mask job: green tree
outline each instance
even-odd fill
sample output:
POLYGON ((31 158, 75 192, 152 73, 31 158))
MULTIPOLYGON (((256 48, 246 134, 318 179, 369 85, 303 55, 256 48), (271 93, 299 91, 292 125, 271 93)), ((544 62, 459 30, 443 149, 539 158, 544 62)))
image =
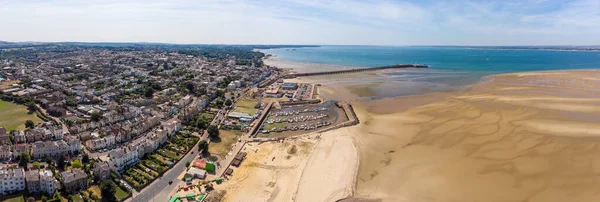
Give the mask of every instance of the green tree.
POLYGON ((221 90, 217 90, 216 93, 217 96, 219 97, 223 97, 225 95, 225 91, 221 90))
POLYGON ((35 161, 34 163, 33 161, 33 167, 36 169, 40 169, 40 165, 41 166, 39 162, 35 161))
POLYGON ((143 91, 144 96, 147 98, 152 98, 154 93, 154 89, 152 88, 145 88, 143 91))
POLYGON ((23 167, 27 167, 28 162, 29 164, 30 158, 29 154, 25 153, 21 153, 19 162, 19 166, 23 167))
POLYGON ((219 138, 219 131, 218 127, 214 125, 210 125, 208 128, 208 134, 211 139, 215 139, 219 138))
POLYGON ((92 111, 91 116, 92 121, 100 121, 98 120, 102 119, 102 115, 96 110, 93 110, 95 111, 92 111))
POLYGON ((26 120, 25 122, 25 126, 28 128, 34 128, 35 125, 33 121, 31 120, 26 120))
POLYGON ((65 154, 61 154, 59 157, 57 164, 59 168, 64 169, 66 165, 66 158, 65 154))
POLYGON ((209 144, 208 143, 206 140, 203 140, 199 142, 198 149, 199 152, 207 153, 208 151, 209 144))
POLYGON ((26 105, 28 110, 31 111, 35 111, 37 110, 37 106, 36 105, 33 101, 29 101, 26 105))
POLYGON ((185 165, 187 167, 189 167, 191 164, 190 160, 189 162, 188 160, 185 165))
POLYGON ((231 106, 233 104, 231 100, 232 99, 227 99, 224 103, 225 106, 231 106))
POLYGON ((52 162, 52 158, 48 156, 47 156, 44 161, 48 164, 50 165, 52 162))
POLYGON ((72 163, 73 164, 71 164, 73 168, 81 168, 82 166, 82 164, 80 160, 79 159, 75 159, 72 163))
POLYGON ((113 180, 103 180, 100 186, 102 198, 102 201, 117 201, 116 198, 115 193, 116 195, 116 185, 111 181, 113 180))

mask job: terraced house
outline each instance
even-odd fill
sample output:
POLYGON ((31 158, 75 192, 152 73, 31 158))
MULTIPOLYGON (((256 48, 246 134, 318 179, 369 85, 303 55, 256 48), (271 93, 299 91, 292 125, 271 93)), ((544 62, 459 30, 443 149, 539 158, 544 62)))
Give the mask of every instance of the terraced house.
POLYGON ((83 189, 87 188, 87 174, 81 169, 74 169, 70 170, 61 172, 62 183, 66 192, 70 193, 73 193, 81 189, 83 189))
POLYGON ((25 182, 24 169, 22 168, 7 168, 3 167, 5 168, 0 168, 0 194, 4 195, 13 193, 21 191, 25 189, 25 182))
POLYGON ((50 195, 52 195, 59 186, 59 182, 54 178, 53 173, 49 170, 31 170, 26 172, 26 181, 27 189, 29 193, 44 193, 50 195))
POLYGON ((110 163, 117 171, 118 172, 122 172, 128 167, 133 165, 138 162, 139 158, 137 150, 131 150, 134 148, 125 147, 124 147, 113 150, 109 153, 110 163))

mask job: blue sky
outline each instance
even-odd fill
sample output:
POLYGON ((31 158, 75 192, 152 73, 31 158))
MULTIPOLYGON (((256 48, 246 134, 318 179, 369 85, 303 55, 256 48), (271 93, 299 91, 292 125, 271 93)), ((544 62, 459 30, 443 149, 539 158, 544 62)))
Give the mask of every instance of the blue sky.
POLYGON ((520 0, 490 1, 450 0, 446 1, 424 0, 420 1, 370 0, 175 0, 168 1, 141 0, 0 0, 0 40, 11 41, 75 41, 98 42, 144 42, 234 44, 324 44, 347 45, 600 45, 600 0, 520 0))

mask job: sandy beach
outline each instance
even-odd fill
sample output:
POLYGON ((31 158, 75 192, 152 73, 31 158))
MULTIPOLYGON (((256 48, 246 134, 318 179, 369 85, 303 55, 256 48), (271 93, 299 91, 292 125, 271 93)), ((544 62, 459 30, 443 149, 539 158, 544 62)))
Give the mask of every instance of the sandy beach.
MULTIPOLYGON (((249 150, 258 149, 258 154, 249 154, 249 158, 226 185, 229 193, 226 199, 230 201, 244 201, 250 197, 254 201, 334 201, 352 196, 348 201, 375 201, 490 202, 533 202, 598 201, 600 195, 600 123, 600 71, 588 70, 533 72, 498 75, 485 78, 478 84, 459 91, 373 100, 361 99, 365 94, 355 83, 349 84, 339 83, 323 86, 320 90, 321 95, 342 100, 351 101, 361 121, 359 125, 324 133, 317 139, 296 140, 283 143, 268 143, 252 146, 249 150), (287 151, 293 144, 308 144, 303 151, 286 160, 287 151)), ((321 82, 323 78, 310 77, 312 81, 321 82)), ((363 85, 381 85, 367 82, 363 85)))
POLYGON ((228 191, 223 201, 335 201, 352 196, 359 163, 358 152, 350 133, 346 130, 342 129, 292 140, 287 140, 282 143, 275 142, 257 143, 250 143, 245 149, 249 156, 240 167, 234 171, 232 178, 217 188, 228 191))

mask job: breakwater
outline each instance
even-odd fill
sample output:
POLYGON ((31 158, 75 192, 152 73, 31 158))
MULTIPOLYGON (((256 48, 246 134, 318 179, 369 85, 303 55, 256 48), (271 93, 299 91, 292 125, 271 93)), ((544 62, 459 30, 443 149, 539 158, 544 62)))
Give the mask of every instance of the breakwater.
POLYGON ((305 76, 311 76, 326 75, 337 74, 352 73, 359 72, 372 71, 376 71, 386 69, 407 68, 425 68, 429 67, 427 65, 417 64, 396 64, 398 65, 383 66, 379 67, 367 68, 361 68, 344 70, 328 71, 315 72, 303 73, 299 73, 283 75, 283 78, 293 78, 305 76))

